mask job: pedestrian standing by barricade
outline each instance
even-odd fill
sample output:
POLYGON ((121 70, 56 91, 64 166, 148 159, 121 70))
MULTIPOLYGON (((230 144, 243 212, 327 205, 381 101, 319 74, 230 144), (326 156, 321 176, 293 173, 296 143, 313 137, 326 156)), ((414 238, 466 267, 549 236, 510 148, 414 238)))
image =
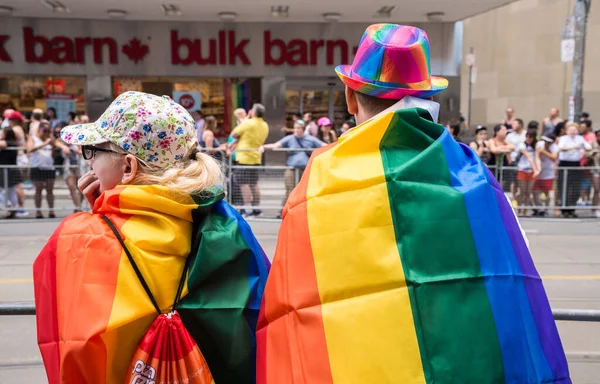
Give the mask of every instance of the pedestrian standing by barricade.
POLYGON ((2 117, 3 117, 2 121, 0 125, 0 128, 4 129, 5 128, 9 126, 9 118, 8 118, 15 110, 11 108, 10 108, 3 110, 2 117))
POLYGON ((193 111, 191 115, 192 115, 195 123, 195 127, 197 135, 197 138, 198 142, 202 141, 202 137, 205 124, 205 118, 204 114, 200 109, 193 111))
POLYGON ((58 120, 56 109, 54 107, 50 107, 46 109, 46 119, 50 125, 53 130, 60 122, 60 120, 58 120))
POLYGON ((342 125, 340 129, 340 131, 342 135, 348 131, 356 126, 356 124, 352 121, 345 121, 342 125))
MULTIPOLYGON (((576 123, 568 123, 566 126, 566 134, 560 138, 558 143, 559 153, 559 163, 558 188, 562 188, 566 183, 566 196, 562 196, 562 206, 567 206, 571 207, 575 206, 579 196, 580 187, 583 177, 583 173, 581 169, 581 160, 584 156, 585 150, 590 150, 591 146, 579 133, 579 125, 576 123), (561 169, 563 167, 568 169, 561 169)), ((574 208, 561 209, 564 217, 577 217, 574 208)))
MULTIPOLYGON (((580 204, 579 202, 576 204, 583 206, 589 206, 593 203, 590 200, 592 189, 592 178, 591 174, 589 170, 585 169, 583 172, 583 178, 580 185, 580 204)), ((592 129, 592 120, 583 120, 579 125, 579 132, 580 134, 586 142, 590 143, 590 145, 596 141, 596 136, 592 129)), ((589 158, 585 154, 581 159, 580 163, 582 167, 587 167, 592 162, 588 162, 589 158)), ((596 190, 595 193, 599 193, 596 190)))
POLYGON ((3 190, 0 197, 9 210, 9 215, 5 218, 11 219, 16 217, 16 212, 18 205, 18 199, 16 186, 22 182, 20 171, 16 168, 18 151, 17 150, 19 146, 16 134, 11 127, 7 127, 2 130, 0 141, 0 186, 3 190), (14 168, 2 168, 1 166, 8 166, 14 168), (6 193, 8 199, 4 199, 6 193))
POLYGON ((297 120, 294 125, 294 134, 286 137, 273 144, 266 144, 260 147, 260 154, 264 153, 265 149, 287 148, 297 150, 289 152, 286 165, 289 167, 293 167, 293 169, 286 169, 284 173, 285 195, 282 202, 283 207, 287 200, 289 195, 302 176, 311 155, 312 151, 304 151, 306 150, 319 148, 327 144, 312 136, 306 134, 303 120, 297 120))
MULTIPOLYGON (((512 166, 517 166, 517 158, 520 152, 518 148, 525 140, 527 132, 524 127, 524 123, 522 119, 518 118, 513 120, 512 124, 512 130, 506 135, 506 141, 514 147, 513 152, 510 153, 511 163, 512 166)), ((514 169, 506 169, 503 173, 503 180, 509 185, 513 207, 518 205, 520 191, 517 184, 517 170, 513 168, 514 169)))
POLYGON ((508 107, 505 112, 505 119, 502 120, 501 125, 505 126, 508 132, 509 132, 514 128, 513 124, 516 119, 515 118, 515 112, 514 108, 510 107, 508 107))
POLYGON ((330 144, 337 141, 337 135, 334 129, 333 130, 333 125, 329 118, 325 117, 321 117, 318 121, 318 126, 319 130, 317 136, 320 141, 325 143, 330 144))
POLYGON ((488 164, 490 160, 491 156, 491 151, 488 145, 487 140, 488 132, 486 126, 478 125, 475 132, 476 139, 468 145, 476 152, 476 153, 484 164, 488 164))
POLYGON ((236 108, 233 113, 236 119, 236 126, 240 124, 248 118, 246 110, 242 108, 236 108))
MULTIPOLYGON (((592 204, 595 208, 600 206, 600 129, 595 132, 596 139, 592 144, 592 150, 588 154, 588 158, 590 159, 589 166, 592 166, 593 168, 591 172, 592 178, 592 183, 594 191, 594 195, 592 204)), ((595 209, 593 213, 595 217, 600 218, 600 209, 595 209)))
MULTIPOLYGON (((21 181, 26 181, 29 176, 29 159, 24 149, 26 145, 27 137, 25 131, 22 127, 24 119, 20 112, 14 111, 8 116, 9 126, 12 128, 16 135, 19 148, 17 156, 17 164, 20 168, 21 176, 21 181)), ((24 210, 25 202, 25 191, 21 182, 15 186, 18 198, 19 208, 16 213, 17 217, 26 217, 30 214, 24 210)))
POLYGON ((450 134, 454 139, 454 140, 458 142, 462 142, 459 138, 459 137, 461 130, 461 123, 457 120, 452 120, 447 123, 446 128, 450 133, 450 134))
POLYGON ((514 149, 514 146, 506 141, 507 129, 505 125, 496 125, 494 128, 494 137, 488 141, 490 149, 490 157, 488 165, 493 170, 492 172, 495 176, 497 180, 501 181, 503 190, 508 190, 507 185, 510 185, 510 180, 503 179, 504 167, 511 166, 511 159, 510 155, 514 149))
POLYGON ((254 104, 251 111, 251 117, 243 122, 233 130, 231 136, 237 141, 227 145, 230 151, 236 150, 236 159, 238 164, 245 167, 236 171, 236 177, 237 181, 240 185, 244 206, 241 211, 242 215, 254 216, 258 216, 262 214, 261 210, 257 208, 260 204, 261 197, 258 183, 259 179, 259 168, 262 164, 262 157, 258 150, 265 142, 269 130, 268 125, 263 119, 265 112, 265 107, 260 104, 254 104))
POLYGON ((264 384, 301 383, 385 384, 484 383, 570 384, 567 361, 545 291, 512 206, 489 171, 465 144, 457 143, 443 126, 437 123, 440 105, 430 98, 448 87, 448 80, 430 75, 429 42, 423 29, 390 24, 369 25, 360 41, 352 65, 340 65, 335 70, 344 83, 348 112, 356 117, 357 126, 333 144, 314 151, 299 185, 291 193, 284 211, 272 268, 265 289, 257 331, 257 382, 264 384))
POLYGON ((219 161, 223 161, 223 152, 219 151, 220 141, 215 137, 215 133, 217 130, 217 121, 215 117, 211 115, 205 118, 205 123, 202 135, 201 141, 199 142, 199 146, 205 149, 206 153, 213 157, 219 161))
POLYGON ((48 217, 55 218, 54 205, 55 200, 54 193, 54 185, 56 177, 53 153, 56 146, 56 140, 53 136, 51 127, 49 123, 44 122, 40 124, 37 136, 29 136, 27 143, 27 152, 29 156, 31 168, 30 176, 31 180, 35 187, 35 194, 34 199, 36 210, 36 218, 40 219, 44 217, 41 210, 42 198, 42 194, 45 189, 46 197, 49 210, 48 217))
POLYGON ((531 206, 531 198, 534 183, 540 173, 539 165, 535 161, 536 156, 535 154, 537 141, 536 137, 537 133, 536 131, 528 131, 524 142, 519 144, 517 148, 518 154, 516 161, 517 171, 517 177, 518 187, 520 191, 518 203, 519 207, 518 211, 518 215, 523 216, 528 216, 530 215, 527 208, 531 206))
POLYGON ((555 130, 559 123, 563 123, 563 121, 560 117, 559 109, 554 107, 550 109, 549 116, 543 119, 542 125, 540 127, 541 132, 538 132, 539 136, 546 135, 551 133, 555 133, 555 130))
POLYGON ((306 112, 303 117, 303 120, 305 124, 305 133, 314 137, 317 137, 319 129, 318 125, 314 122, 313 118, 313 114, 309 112, 306 112))
MULTIPOLYGON (((62 130, 62 139, 70 145, 81 145, 84 158, 92 170, 79 179, 79 187, 92 208, 92 213, 77 213, 62 222, 36 260, 33 267, 38 342, 50 383, 83 383, 110 384, 145 380, 158 382, 171 367, 185 368, 196 361, 185 361, 180 358, 193 348, 203 354, 216 383, 253 383, 255 378, 255 326, 269 264, 247 223, 223 199, 221 168, 214 159, 198 151, 194 121, 186 110, 167 96, 161 97, 138 92, 125 92, 116 99, 95 123, 74 125, 62 130), (181 325, 180 319, 191 337, 172 340, 181 328, 157 333, 171 342, 171 350, 150 352, 150 357, 160 359, 164 364, 131 364, 136 348, 153 322, 162 321, 181 325)), ((207 372, 191 370, 183 372, 203 376, 207 372)))
POLYGON ((81 176, 81 164, 82 154, 80 146, 76 145, 69 145, 60 139, 60 131, 67 126, 67 122, 61 122, 55 129, 55 136, 56 142, 55 151, 60 151, 63 156, 63 163, 54 165, 59 166, 63 172, 63 176, 71 197, 74 208, 73 212, 76 213, 81 211, 81 194, 77 187, 77 182, 81 176))
MULTIPOLYGON (((543 200, 546 200, 546 205, 550 205, 551 192, 553 191, 556 169, 556 165, 558 157, 558 147, 555 143, 556 139, 553 133, 544 136, 536 143, 536 163, 540 168, 540 173, 534 183, 533 190, 534 206, 541 206, 543 200), (546 199, 541 199, 543 194, 546 199)), ((547 215, 546 209, 535 209, 532 215, 543 217, 547 215)), ((555 199, 555 204, 558 202, 555 199)))
POLYGON ((27 134, 35 136, 38 132, 39 125, 44 119, 44 114, 43 110, 39 108, 35 108, 32 112, 32 116, 31 120, 27 134))

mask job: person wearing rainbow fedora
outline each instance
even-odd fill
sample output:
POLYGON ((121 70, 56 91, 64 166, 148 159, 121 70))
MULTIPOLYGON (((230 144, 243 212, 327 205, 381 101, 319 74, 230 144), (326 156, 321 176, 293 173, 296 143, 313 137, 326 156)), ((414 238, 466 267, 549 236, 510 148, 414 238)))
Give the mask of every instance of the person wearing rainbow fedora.
POLYGON ((571 383, 567 362, 541 279, 536 271, 525 238, 501 187, 470 147, 456 142, 444 127, 436 123, 439 105, 430 98, 449 86, 445 79, 431 75, 428 37, 423 30, 414 27, 380 23, 366 28, 352 65, 339 65, 335 71, 346 86, 347 107, 358 123, 335 143, 314 151, 301 180, 286 203, 272 267, 265 289, 257 329, 257 383, 284 383, 571 383))

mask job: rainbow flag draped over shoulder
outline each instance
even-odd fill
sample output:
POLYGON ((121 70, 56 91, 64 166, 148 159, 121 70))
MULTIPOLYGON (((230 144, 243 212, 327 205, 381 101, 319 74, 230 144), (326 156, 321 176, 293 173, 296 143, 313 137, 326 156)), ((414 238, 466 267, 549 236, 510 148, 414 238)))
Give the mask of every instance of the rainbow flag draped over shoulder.
POLYGON ((541 280, 535 268, 519 224, 500 186, 470 149, 455 142, 443 127, 432 122, 425 109, 415 108, 385 112, 359 126, 334 144, 314 153, 301 181, 288 200, 272 267, 263 298, 257 333, 258 350, 257 379, 258 384, 447 383, 570 383, 566 359, 541 280))
POLYGON ((50 383, 119 383, 123 381, 134 352, 145 332, 157 317, 157 313, 139 281, 120 244, 101 216, 106 215, 117 227, 163 313, 171 310, 186 258, 193 256, 177 310, 184 324, 200 348, 217 383, 253 383, 255 379, 256 342, 254 333, 265 283, 270 265, 247 223, 222 198, 222 191, 213 191, 202 196, 175 195, 166 188, 157 186, 126 186, 107 191, 96 202, 93 214, 84 213, 71 216, 60 225, 34 263, 34 279, 37 316, 38 341, 50 383))

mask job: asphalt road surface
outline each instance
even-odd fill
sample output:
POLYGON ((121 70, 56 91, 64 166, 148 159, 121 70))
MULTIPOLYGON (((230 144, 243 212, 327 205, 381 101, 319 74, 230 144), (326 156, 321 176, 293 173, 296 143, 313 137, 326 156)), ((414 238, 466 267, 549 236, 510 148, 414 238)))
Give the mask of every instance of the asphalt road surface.
MULTIPOLYGON (((537 267, 544 280, 545 286, 553 308, 600 309, 600 220, 535 220, 531 219, 521 221, 527 234, 537 267)), ((58 221, 28 220, 0 221, 0 301, 33 301, 32 263, 50 235, 58 225, 58 221)), ((30 384, 47 382, 36 343, 35 317, 31 316, 0 317, 0 384, 30 384)), ((579 384, 600 384, 600 323, 558 322, 561 338, 569 359, 573 382, 579 384)), ((279 222, 250 221, 255 233, 268 255, 273 257, 279 222)))

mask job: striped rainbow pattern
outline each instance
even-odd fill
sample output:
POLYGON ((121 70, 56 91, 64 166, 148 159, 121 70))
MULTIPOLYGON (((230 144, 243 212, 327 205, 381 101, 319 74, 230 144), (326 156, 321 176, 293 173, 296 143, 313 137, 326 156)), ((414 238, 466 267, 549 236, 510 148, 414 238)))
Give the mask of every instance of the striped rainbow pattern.
POLYGON ((135 350, 157 315, 116 238, 100 216, 107 215, 117 226, 163 312, 171 310, 186 257, 193 257, 183 291, 183 298, 177 308, 186 327, 198 345, 207 362, 216 382, 254 383, 255 373, 255 328, 269 263, 247 224, 222 198, 222 193, 200 197, 174 195, 164 186, 129 186, 113 189, 103 194, 94 206, 94 214, 83 213, 71 216, 60 225, 34 263, 34 280, 37 317, 38 341, 50 383, 122 383, 135 350))
POLYGON ((174 311, 157 317, 143 338, 133 356, 123 384, 140 383, 166 383, 171 382, 202 384, 215 384, 205 359, 195 341, 185 327, 178 313, 174 311))
POLYGON ((264 294, 258 328, 257 384, 445 383, 570 383, 567 363, 546 294, 513 211, 496 181, 468 147, 457 144, 443 127, 430 121, 427 111, 413 108, 384 114, 357 127, 336 144, 315 152, 301 182, 288 200, 271 271, 264 294))
POLYGON ((343 82, 351 88, 362 93, 382 98, 399 99, 406 95, 411 95, 424 98, 429 97, 448 87, 448 81, 444 78, 431 76, 430 53, 429 41, 426 32, 416 27, 391 24, 375 24, 368 27, 362 37, 352 65, 341 65, 336 68, 336 72, 343 82))

